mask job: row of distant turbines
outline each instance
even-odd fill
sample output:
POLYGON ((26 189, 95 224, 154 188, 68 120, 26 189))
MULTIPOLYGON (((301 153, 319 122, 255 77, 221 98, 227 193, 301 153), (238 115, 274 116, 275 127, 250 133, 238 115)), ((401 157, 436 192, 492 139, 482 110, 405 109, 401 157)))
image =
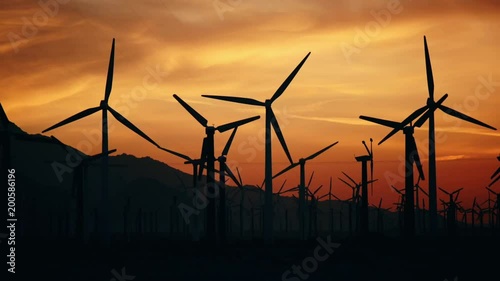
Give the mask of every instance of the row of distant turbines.
MULTIPOLYGON (((201 158, 196 159, 166 148, 162 147, 110 106, 108 102, 111 93, 113 77, 115 42, 113 38, 104 97, 98 106, 84 110, 44 130, 44 133, 98 112, 102 112, 102 153, 98 156, 102 158, 102 195, 99 206, 99 227, 104 243, 110 240, 108 209, 110 205, 108 191, 108 156, 111 152, 108 147, 108 111, 121 123, 152 144, 161 149, 185 160, 187 164, 193 165, 193 187, 197 188, 197 180, 206 169, 206 185, 208 193, 214 193, 219 187, 219 217, 225 217, 226 204, 224 186, 226 175, 236 181, 234 174, 225 163, 230 144, 226 145, 220 157, 215 158, 214 143, 215 131, 224 132, 232 129, 231 142, 238 127, 261 118, 256 116, 218 126, 209 126, 207 119, 178 96, 173 97, 205 128, 206 136, 203 140, 201 158), (215 184, 215 161, 219 161, 219 185, 215 184)), ((426 39, 424 35, 424 45, 428 88, 429 94, 426 105, 418 109, 401 122, 397 122, 365 116, 359 116, 362 119, 392 128, 391 132, 378 143, 380 144, 401 130, 405 135, 406 174, 405 181, 405 234, 411 236, 415 233, 414 190, 413 163, 417 166, 420 180, 425 180, 413 134, 415 127, 421 127, 427 120, 429 125, 429 187, 428 191, 429 199, 430 231, 436 234, 437 226, 437 201, 434 112, 438 109, 447 114, 492 130, 497 130, 491 126, 443 105, 444 100, 449 96, 446 94, 438 100, 434 101, 434 86, 431 63, 426 39)), ((251 98, 226 96, 202 95, 203 97, 255 106, 265 107, 265 174, 264 183, 265 191, 263 219, 263 238, 268 243, 273 241, 273 178, 295 167, 300 165, 299 206, 301 239, 305 239, 305 202, 307 195, 305 183, 305 163, 319 155, 339 142, 333 143, 309 157, 302 158, 297 162, 293 161, 272 108, 272 103, 280 97, 290 84, 310 55, 308 53, 271 97, 263 102, 251 98), (273 128, 290 163, 289 167, 273 176, 271 145, 271 127, 273 128)), ((360 162, 362 171, 360 217, 362 232, 367 232, 368 208, 368 162, 370 162, 373 174, 373 152, 363 142, 369 154, 356 157, 356 161, 360 162)), ((207 210, 207 239, 213 243, 224 239, 225 219, 219 219, 219 231, 216 224, 216 200, 211 196, 207 210)))

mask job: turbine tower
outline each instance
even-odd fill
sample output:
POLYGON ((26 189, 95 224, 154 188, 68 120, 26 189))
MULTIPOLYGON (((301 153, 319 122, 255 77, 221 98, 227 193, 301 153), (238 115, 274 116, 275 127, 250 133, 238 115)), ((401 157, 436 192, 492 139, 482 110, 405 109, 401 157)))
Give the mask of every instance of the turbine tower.
POLYGON ((272 242, 273 226, 273 203, 272 174, 271 131, 271 126, 273 126, 275 132, 291 164, 293 164, 293 161, 290 155, 280 128, 277 121, 271 106, 273 102, 280 97, 299 71, 311 53, 309 52, 282 84, 270 99, 263 102, 250 98, 209 95, 201 95, 204 97, 239 103, 257 106, 264 106, 266 110, 265 125, 265 188, 264 235, 264 240, 268 243, 272 242))

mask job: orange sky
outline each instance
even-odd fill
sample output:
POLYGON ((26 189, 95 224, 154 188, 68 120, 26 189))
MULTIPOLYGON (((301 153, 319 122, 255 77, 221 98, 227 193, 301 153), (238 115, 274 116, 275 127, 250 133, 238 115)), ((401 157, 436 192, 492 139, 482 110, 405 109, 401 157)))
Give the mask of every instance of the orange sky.
MULTIPOLYGON (((0 3, 1 26, 0 53, 2 60, 0 72, 1 101, 10 119, 27 132, 34 134, 84 109, 98 105, 103 96, 111 39, 116 38, 115 72, 110 104, 161 145, 193 157, 199 156, 204 130, 171 96, 176 93, 207 118, 209 123, 218 125, 259 114, 261 119, 239 129, 228 157, 233 166, 238 166, 246 184, 261 184, 264 175, 262 136, 264 125, 264 109, 202 98, 201 94, 246 96, 261 100, 269 99, 289 73, 310 50, 311 55, 287 90, 273 105, 294 161, 306 156, 335 141, 340 144, 306 165, 308 176, 315 171, 313 186, 328 185, 328 176, 334 176, 334 192, 342 197, 348 197, 348 191, 337 178, 344 170, 359 179, 360 169, 353 156, 366 153, 360 141, 373 137, 376 144, 388 133, 388 129, 358 119, 359 114, 400 121, 426 102, 427 92, 423 46, 423 35, 427 36, 433 66, 436 98, 450 94, 444 104, 500 129, 499 107, 500 76, 498 50, 500 35, 499 4, 495 1, 347 1, 251 0, 232 1, 128 0, 112 1, 90 0, 44 0, 52 6, 43 8, 35 1, 19 0, 0 3), (216 9, 214 3, 224 4, 225 10, 216 9), (249 145, 252 139, 257 139, 257 145, 249 145), (480 86, 491 80, 488 87, 480 86)), ((450 190, 464 186, 463 201, 468 204, 474 195, 486 200, 484 188, 498 163, 500 133, 448 118, 441 111, 436 114, 438 170, 438 185, 450 190)), ((397 173, 404 153, 404 135, 399 133, 382 145, 375 147, 376 192, 372 201, 377 202, 382 195, 386 206, 398 198, 388 187, 387 173, 397 173)), ((141 157, 149 156, 190 173, 190 168, 177 158, 160 151, 113 120, 110 124, 110 148, 141 157)), ((100 115, 96 114, 76 123, 59 128, 49 133, 88 154, 100 151, 100 115)), ((415 131, 415 135, 427 176, 427 125, 415 131)), ((274 173, 287 166, 286 156, 273 138, 274 173)), ((275 187, 287 179, 287 188, 297 185, 298 168, 275 180, 275 187)), ((230 132, 216 135, 216 150, 219 154, 230 132)))

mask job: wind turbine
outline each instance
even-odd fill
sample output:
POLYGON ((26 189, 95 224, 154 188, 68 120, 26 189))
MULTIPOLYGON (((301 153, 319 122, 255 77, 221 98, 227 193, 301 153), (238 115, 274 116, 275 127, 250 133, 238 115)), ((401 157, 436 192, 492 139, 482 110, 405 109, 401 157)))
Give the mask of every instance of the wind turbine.
POLYGON ((119 113, 109 106, 108 101, 111 93, 114 67, 115 38, 113 38, 109 63, 104 97, 99 106, 87 109, 80 112, 42 131, 44 133, 54 129, 78 120, 102 110, 102 152, 103 156, 102 161, 102 183, 101 214, 100 226, 102 238, 105 243, 109 243, 110 235, 108 228, 109 223, 108 212, 109 207, 108 180, 108 122, 107 113, 108 111, 121 123, 149 142, 158 147, 158 144, 149 137, 119 113))
MULTIPOLYGON (((426 111, 422 117, 419 118, 415 124, 416 127, 420 127, 429 119, 429 173, 429 202, 430 224, 431 232, 435 234, 437 229, 437 194, 436 169, 435 146, 435 129, 434 110, 439 109, 449 115, 493 130, 497 129, 493 127, 466 115, 434 101, 434 82, 429 52, 426 39, 424 35, 424 48, 426 65, 427 81, 429 97, 425 106, 419 109, 423 112, 426 111)), ((396 128, 393 132, 397 131, 396 128)))
MULTIPOLYGON (((215 131, 224 132, 235 128, 241 125, 251 122, 260 118, 260 116, 256 116, 214 127, 215 126, 208 126, 208 121, 199 113, 179 97, 175 93, 173 97, 205 128, 206 136, 203 146, 201 159, 207 163, 207 172, 206 185, 207 185, 209 201, 207 209, 208 214, 207 217, 207 234, 209 242, 216 242, 216 212, 215 197, 218 192, 215 191, 215 179, 214 174, 215 170, 214 141, 214 137, 215 131)), ((203 169, 204 164, 202 166, 203 169)))
MULTIPOLYGON (((406 236, 411 237, 415 235, 415 217, 414 190, 413 163, 415 163, 419 173, 419 179, 425 180, 424 176, 422 166, 413 134, 414 132, 414 127, 411 122, 425 111, 425 107, 424 107, 414 112, 401 122, 397 122, 365 116, 361 116, 358 118, 394 129, 378 143, 379 145, 392 136, 398 131, 402 130, 405 136, 405 192, 406 196, 404 212, 404 231, 406 236)), ((447 97, 447 93, 438 102, 440 105, 447 97)))
POLYGON ((293 163, 275 175, 274 174, 273 179, 281 175, 295 167, 300 165, 300 174, 299 197, 299 218, 300 236, 303 241, 306 237, 305 232, 305 203, 306 205, 305 199, 306 195, 305 188, 306 190, 305 179, 305 166, 306 162, 313 159, 326 151, 338 143, 337 141, 318 151, 312 154, 307 157, 299 159, 299 161, 293 163))
POLYGON ((439 187, 438 187, 440 190, 449 196, 449 201, 444 203, 448 206, 447 211, 447 216, 448 230, 450 235, 455 235, 456 227, 456 215, 457 207, 458 203, 457 202, 460 191, 464 188, 460 188, 452 192, 449 192, 439 187))
MULTIPOLYGON (((361 188, 362 196, 360 212, 361 213, 360 220, 361 229, 361 233, 365 235, 369 232, 368 197, 368 187, 367 162, 370 161, 373 173, 373 159, 372 151, 368 149, 365 141, 363 139, 362 143, 368 153, 368 155, 359 156, 355 157, 356 161, 361 163, 361 170, 362 177, 361 188)), ((371 182, 373 185, 373 179, 372 177, 371 182)), ((372 139, 369 140, 372 142, 372 139)))
POLYGON ((500 228, 500 193, 498 193, 494 191, 488 187, 485 188, 491 193, 496 196, 496 198, 494 208, 496 208, 496 211, 497 227, 500 228))
POLYGON ((372 204, 371 203, 372 207, 376 208, 377 220, 377 231, 380 233, 384 233, 383 212, 382 214, 383 211, 390 211, 391 207, 387 208, 382 208, 382 198, 381 198, 378 205, 379 206, 372 204))
POLYGON ((310 192, 308 189, 311 199, 311 201, 309 206, 310 210, 309 219, 310 223, 309 224, 309 234, 312 238, 313 232, 313 228, 314 230, 315 236, 318 236, 318 218, 317 214, 319 209, 318 206, 320 200, 329 195, 325 194, 321 196, 315 194, 324 186, 320 185, 314 192, 310 192))
POLYGON ((266 110, 265 125, 265 205, 264 241, 271 242, 273 234, 273 213, 272 200, 273 194, 272 183, 273 173, 272 175, 271 126, 272 126, 291 164, 294 163, 289 152, 284 138, 272 108, 272 103, 280 97, 289 85, 301 68, 311 53, 309 52, 277 90, 271 98, 266 100, 263 102, 250 98, 210 95, 201 95, 204 97, 227 101, 239 103, 256 106, 264 106, 266 110))
MULTIPOLYGON (((419 177, 416 184, 415 185, 415 197, 416 209, 417 225, 419 225, 422 231, 423 231, 425 223, 425 206, 423 212, 420 206, 420 198, 419 196, 420 192, 421 192, 428 197, 429 196, 427 192, 419 185, 421 178, 419 177)), ((423 199, 422 200, 424 203, 423 199)))

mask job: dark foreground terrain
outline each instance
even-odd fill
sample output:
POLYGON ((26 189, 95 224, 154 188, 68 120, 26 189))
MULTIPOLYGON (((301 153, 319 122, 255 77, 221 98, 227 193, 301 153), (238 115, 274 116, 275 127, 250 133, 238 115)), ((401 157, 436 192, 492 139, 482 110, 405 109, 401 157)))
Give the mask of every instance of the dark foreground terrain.
POLYGON ((448 238, 444 237, 431 239, 422 237, 409 242, 400 239, 374 236, 367 238, 350 238, 332 242, 341 244, 330 253, 322 245, 328 245, 328 237, 321 238, 324 243, 314 240, 300 243, 296 241, 276 241, 275 246, 265 246, 259 241, 232 243, 221 249, 208 248, 202 245, 189 242, 152 240, 148 242, 135 242, 125 245, 116 245, 106 251, 95 246, 77 246, 67 241, 24 241, 17 254, 15 277, 19 280, 66 280, 70 281, 85 280, 121 281, 172 280, 322 280, 364 280, 368 281, 385 280, 403 281, 408 280, 430 281, 457 280, 500 280, 499 272, 500 262, 500 240, 498 236, 448 238))

